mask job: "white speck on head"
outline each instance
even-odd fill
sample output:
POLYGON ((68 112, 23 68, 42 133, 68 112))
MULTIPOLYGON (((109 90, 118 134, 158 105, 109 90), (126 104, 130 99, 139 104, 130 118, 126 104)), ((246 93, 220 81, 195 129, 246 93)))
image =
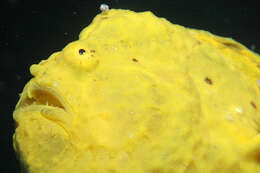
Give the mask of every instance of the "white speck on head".
POLYGON ((117 47, 113 47, 113 48, 116 52, 118 49, 117 47))
POLYGON ((56 82, 54 82, 53 85, 55 87, 59 84, 56 82))
POLYGON ((103 13, 109 10, 109 6, 106 4, 101 4, 100 7, 101 12, 103 13))
POLYGON ((130 134, 129 137, 129 138, 133 139, 134 138, 134 134, 130 134))
POLYGON ((239 113, 243 113, 243 109, 239 107, 238 106, 235 110, 239 113))
POLYGON ((230 116, 226 116, 225 118, 230 121, 233 121, 234 120, 233 117, 229 115, 230 116))
POLYGON ((130 115, 133 115, 135 113, 132 111, 131 110, 130 115))
POLYGON ((260 88, 260 80, 256 80, 257 83, 260 88))

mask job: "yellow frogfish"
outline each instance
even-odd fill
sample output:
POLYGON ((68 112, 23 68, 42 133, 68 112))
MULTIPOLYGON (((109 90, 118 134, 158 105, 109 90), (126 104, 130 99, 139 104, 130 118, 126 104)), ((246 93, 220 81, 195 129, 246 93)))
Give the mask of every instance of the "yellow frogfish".
POLYGON ((78 40, 68 44, 65 48, 58 52, 53 53, 49 58, 31 66, 30 71, 33 77, 25 86, 14 111, 13 116, 16 125, 13 137, 13 145, 22 166, 23 171, 30 173, 256 173, 260 171, 260 56, 234 40, 230 38, 221 37, 202 30, 192 29, 171 23, 164 18, 157 17, 151 12, 136 12, 120 9, 111 9, 98 14, 89 26, 80 33, 78 40))

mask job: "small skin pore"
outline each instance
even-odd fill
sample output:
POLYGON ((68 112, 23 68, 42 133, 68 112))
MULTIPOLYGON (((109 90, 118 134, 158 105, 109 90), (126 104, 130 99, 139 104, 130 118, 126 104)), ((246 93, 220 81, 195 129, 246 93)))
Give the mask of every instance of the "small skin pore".
POLYGON ((206 77, 205 80, 205 82, 211 85, 213 84, 212 80, 210 78, 206 77))
POLYGON ((139 61, 135 58, 131 59, 135 62, 137 62, 139 61))
POLYGON ((252 101, 250 102, 254 109, 258 109, 257 108, 256 104, 252 101))

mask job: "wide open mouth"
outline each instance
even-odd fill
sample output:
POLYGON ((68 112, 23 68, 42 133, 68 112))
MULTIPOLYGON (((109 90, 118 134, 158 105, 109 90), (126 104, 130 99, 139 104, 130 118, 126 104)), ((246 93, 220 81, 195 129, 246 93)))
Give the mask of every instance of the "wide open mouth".
POLYGON ((57 91, 50 87, 40 86, 34 83, 31 83, 31 85, 27 86, 23 92, 21 98, 16 107, 16 109, 23 108, 33 105, 41 105, 53 107, 60 109, 72 115, 72 112, 65 100, 57 91))
MULTIPOLYGON (((19 110, 31 109, 36 110, 34 109, 39 110, 41 115, 47 119, 58 124, 59 125, 66 131, 66 129, 70 123, 71 123, 74 116, 73 115, 71 108, 67 102, 66 102, 65 98, 61 96, 57 90, 50 87, 42 86, 39 85, 31 81, 31 82, 27 84, 16 107, 15 112, 20 112, 19 110)), ((15 119, 15 130, 19 125, 19 124, 15 119)))

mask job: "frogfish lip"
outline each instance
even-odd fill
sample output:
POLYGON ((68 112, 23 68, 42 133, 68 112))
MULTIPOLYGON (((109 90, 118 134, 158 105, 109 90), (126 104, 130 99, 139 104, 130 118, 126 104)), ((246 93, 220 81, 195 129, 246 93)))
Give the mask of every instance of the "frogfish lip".
POLYGON ((59 124, 62 123, 62 124, 66 124, 70 123, 73 117, 73 115, 71 107, 66 100, 66 98, 62 96, 58 90, 48 86, 44 86, 37 83, 32 80, 25 86, 25 87, 21 95, 21 97, 16 106, 15 111, 20 111, 24 109, 37 108, 43 116, 44 117, 59 124))
MULTIPOLYGON (((13 116, 15 127, 15 132, 13 135, 13 145, 14 149, 17 154, 21 164, 21 167, 26 173, 30 167, 35 167, 35 164, 39 171, 39 164, 40 160, 43 164, 46 160, 60 158, 63 154, 72 150, 69 140, 73 137, 73 133, 72 124, 73 116, 70 105, 68 103, 59 88, 55 88, 37 83, 33 79, 27 83, 16 106, 13 116)), ((55 160, 54 164, 55 166, 59 163, 55 160)))
POLYGON ((16 107, 16 109, 17 109, 35 104, 36 105, 45 105, 58 108, 63 110, 68 113, 72 113, 71 110, 71 109, 68 104, 58 91, 50 87, 46 86, 42 86, 32 81, 30 81, 30 83, 26 86, 18 103, 16 107))

